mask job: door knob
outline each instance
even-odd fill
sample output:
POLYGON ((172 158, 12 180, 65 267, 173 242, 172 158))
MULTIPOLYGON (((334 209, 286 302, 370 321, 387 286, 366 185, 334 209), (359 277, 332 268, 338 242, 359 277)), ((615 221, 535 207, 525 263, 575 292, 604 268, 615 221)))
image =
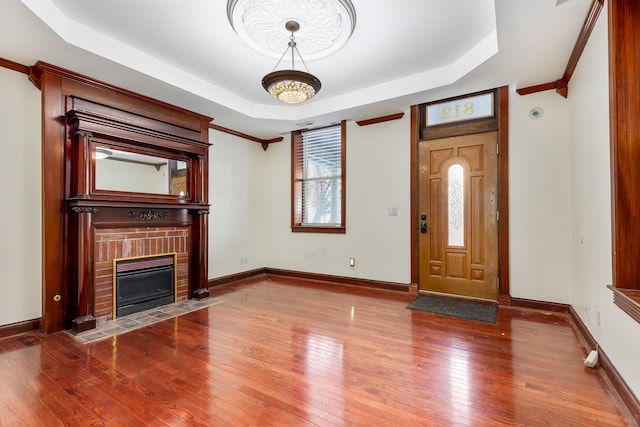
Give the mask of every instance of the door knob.
POLYGON ((424 234, 428 233, 427 232, 427 223, 425 222, 421 222, 420 227, 420 232, 424 234))

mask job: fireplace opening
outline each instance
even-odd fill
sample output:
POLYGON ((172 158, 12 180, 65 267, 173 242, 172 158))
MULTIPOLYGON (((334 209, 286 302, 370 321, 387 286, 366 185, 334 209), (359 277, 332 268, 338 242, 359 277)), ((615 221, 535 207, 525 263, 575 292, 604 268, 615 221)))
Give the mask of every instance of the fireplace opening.
POLYGON ((176 253, 157 256, 118 260, 114 260, 114 293, 114 319, 148 309, 174 303, 176 296, 175 290, 176 278, 175 270, 176 260, 176 253))

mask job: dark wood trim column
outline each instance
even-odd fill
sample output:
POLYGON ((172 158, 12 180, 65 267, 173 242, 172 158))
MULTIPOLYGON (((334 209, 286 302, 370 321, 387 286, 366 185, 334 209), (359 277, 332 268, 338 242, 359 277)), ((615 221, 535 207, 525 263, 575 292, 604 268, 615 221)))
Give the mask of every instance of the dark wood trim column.
POLYGON ((42 267, 42 314, 41 329, 44 334, 62 330, 70 325, 65 320, 65 313, 75 313, 68 308, 76 304, 68 295, 67 275, 69 259, 65 250, 67 246, 67 217, 64 205, 66 187, 65 166, 67 162, 65 156, 65 127, 60 125, 64 115, 64 98, 61 94, 62 90, 62 78, 58 75, 40 72, 32 67, 31 80, 37 83, 42 93, 42 267))
POLYGON ((85 207, 73 207, 71 210, 77 214, 77 232, 78 248, 85 248, 77 253, 76 277, 77 285, 77 316, 72 322, 72 329, 76 332, 80 332, 95 328, 96 324, 96 319, 94 315, 93 254, 93 240, 91 234, 91 218, 92 214, 97 212, 97 208, 85 207))
POLYGON ((508 137, 509 131, 508 97, 509 89, 505 86, 497 89, 498 123, 498 142, 499 146, 498 165, 499 196, 498 201, 499 223, 499 276, 500 280, 499 287, 499 299, 502 304, 507 305, 510 301, 510 272, 509 249, 509 159, 508 155, 509 151, 508 137))
MULTIPOLYGON (((75 136, 75 143, 73 149, 75 153, 75 165, 87 165, 91 163, 89 144, 92 136, 91 132, 81 130, 77 130, 74 132, 75 136)), ((89 197, 89 193, 91 181, 90 172, 91 169, 87 167, 76 167, 74 172, 75 178, 71 183, 73 187, 72 193, 75 198, 80 198, 85 199, 89 197)))
MULTIPOLYGON (((208 275, 208 245, 194 244, 191 254, 197 261, 192 264, 191 276, 193 279, 191 283, 192 288, 191 292, 193 297, 197 299, 202 299, 209 296, 208 275)), ((195 187, 195 193, 197 198, 196 203, 206 204, 208 200, 208 192, 207 188, 208 176, 208 158, 204 156, 198 156, 194 163, 196 180, 195 187)), ((198 209, 196 212, 197 218, 194 218, 194 234, 198 234, 198 238, 191 240, 195 242, 207 242, 209 237, 208 234, 208 220, 209 210, 207 204, 207 209, 198 209)))
POLYGON ((419 128, 420 124, 419 117, 419 109, 417 105, 412 105, 410 111, 411 126, 410 167, 411 172, 410 181, 410 190, 411 196, 410 207, 411 217, 410 224, 411 230, 410 234, 411 254, 411 275, 410 292, 414 294, 418 294, 419 282, 419 252, 418 254, 419 210, 418 202, 419 196, 419 190, 418 169, 419 165, 418 158, 419 128))
MULTIPOLYGON (((195 299, 202 299, 209 296, 208 271, 208 247, 200 247, 194 247, 192 252, 197 258, 197 262, 192 263, 192 272, 191 276, 195 279, 191 282, 195 285, 192 294, 195 299)), ((194 233, 198 233, 199 237, 197 241, 208 241, 208 221, 209 209, 202 209, 197 211, 198 217, 194 222, 194 233)))

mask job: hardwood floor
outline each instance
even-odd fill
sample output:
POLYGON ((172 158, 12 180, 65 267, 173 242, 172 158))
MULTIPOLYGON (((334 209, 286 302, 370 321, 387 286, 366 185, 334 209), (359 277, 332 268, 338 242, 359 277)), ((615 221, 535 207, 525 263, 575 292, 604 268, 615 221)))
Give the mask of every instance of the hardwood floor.
POLYGON ((628 425, 615 397, 611 393, 599 371, 583 367, 585 353, 565 314, 549 314, 526 309, 500 308, 496 325, 404 309, 413 298, 406 294, 271 278, 253 280, 212 289, 212 296, 223 299, 223 303, 91 344, 80 344, 64 332, 51 335, 27 334, 0 340, 0 426, 96 425, 121 426, 299 426, 308 425, 331 426, 501 426, 505 425, 612 426, 628 425))

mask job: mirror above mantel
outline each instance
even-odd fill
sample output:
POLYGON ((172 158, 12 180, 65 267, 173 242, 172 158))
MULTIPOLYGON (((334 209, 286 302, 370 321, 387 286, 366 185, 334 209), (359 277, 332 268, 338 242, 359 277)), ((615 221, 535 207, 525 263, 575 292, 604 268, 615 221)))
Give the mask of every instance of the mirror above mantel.
POLYGON ((204 210, 208 212, 207 196, 205 190, 208 177, 207 153, 210 143, 202 138, 201 129, 191 129, 78 98, 70 98, 68 116, 69 136, 70 186, 68 199, 72 206, 124 206, 136 203, 197 211, 204 210))
POLYGON ((175 158, 155 156, 121 148, 116 148, 103 144, 92 144, 92 156, 95 161, 92 193, 110 192, 119 192, 153 194, 172 196, 189 199, 188 182, 189 171, 191 161, 186 158, 175 158))

